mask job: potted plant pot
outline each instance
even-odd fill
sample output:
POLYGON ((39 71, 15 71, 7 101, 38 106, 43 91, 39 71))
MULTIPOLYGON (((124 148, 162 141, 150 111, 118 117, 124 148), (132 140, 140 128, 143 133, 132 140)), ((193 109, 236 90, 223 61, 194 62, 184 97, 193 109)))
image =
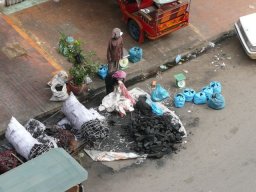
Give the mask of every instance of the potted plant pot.
POLYGON ((78 95, 82 94, 82 93, 87 91, 88 89, 87 85, 85 83, 81 84, 78 85, 73 82, 71 78, 70 80, 68 80, 66 84, 67 84, 67 89, 68 93, 72 92, 76 95, 78 96, 78 95))

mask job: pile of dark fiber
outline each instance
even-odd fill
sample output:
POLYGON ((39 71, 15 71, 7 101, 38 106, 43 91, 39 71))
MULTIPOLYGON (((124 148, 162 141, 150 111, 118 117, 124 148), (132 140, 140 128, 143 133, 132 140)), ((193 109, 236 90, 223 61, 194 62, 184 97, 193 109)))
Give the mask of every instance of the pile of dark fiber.
POLYGON ((133 118, 131 124, 128 125, 128 129, 135 141, 134 150, 141 154, 148 154, 148 158, 149 157, 161 158, 164 154, 172 153, 176 149, 174 145, 182 142, 182 137, 186 133, 182 132, 178 132, 181 126, 177 118, 173 117, 169 114, 164 114, 163 116, 159 116, 149 115, 150 116, 142 115, 137 113, 133 113, 133 118))

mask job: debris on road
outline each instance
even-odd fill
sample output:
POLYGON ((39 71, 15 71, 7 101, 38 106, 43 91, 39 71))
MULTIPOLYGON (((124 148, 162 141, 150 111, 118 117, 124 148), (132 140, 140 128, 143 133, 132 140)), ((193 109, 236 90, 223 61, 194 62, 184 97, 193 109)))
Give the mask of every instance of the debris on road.
POLYGON ((159 68, 163 71, 168 69, 169 68, 165 65, 160 65, 160 67, 159 68))
POLYGON ((215 43, 211 42, 209 42, 208 45, 212 48, 216 47, 215 46, 215 43))
POLYGON ((188 72, 188 70, 183 69, 183 72, 187 74, 188 72))
POLYGON ((177 55, 175 59, 176 64, 178 64, 182 59, 181 55, 177 55))
POLYGON ((225 61, 226 59, 230 60, 231 58, 231 57, 224 53, 223 54, 221 49, 221 52, 216 55, 213 57, 213 61, 210 63, 215 66, 214 72, 215 70, 215 73, 218 69, 222 69, 226 68, 226 64, 225 61))

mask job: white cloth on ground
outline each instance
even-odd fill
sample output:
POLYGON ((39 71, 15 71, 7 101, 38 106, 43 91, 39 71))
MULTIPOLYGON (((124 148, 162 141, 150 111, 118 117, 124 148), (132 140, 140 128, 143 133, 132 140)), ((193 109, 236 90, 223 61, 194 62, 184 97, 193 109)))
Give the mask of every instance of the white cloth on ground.
POLYGON ((122 91, 119 86, 117 89, 116 89, 112 92, 107 95, 103 98, 102 103, 99 107, 98 109, 101 111, 106 110, 107 112, 111 112, 115 111, 115 110, 123 115, 126 115, 126 111, 132 111, 134 110, 132 101, 128 98, 122 95, 122 91))

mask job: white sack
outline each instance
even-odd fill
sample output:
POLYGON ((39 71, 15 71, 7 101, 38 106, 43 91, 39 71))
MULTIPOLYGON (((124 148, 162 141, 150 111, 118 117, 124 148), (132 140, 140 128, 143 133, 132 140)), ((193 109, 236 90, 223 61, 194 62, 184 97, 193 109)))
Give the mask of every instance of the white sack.
POLYGON ((79 102, 72 92, 68 98, 63 104, 61 111, 63 112, 74 128, 79 130, 84 123, 89 121, 91 120, 95 120, 97 117, 97 115, 91 114, 93 113, 84 106, 84 105, 79 102))
POLYGON ((36 139, 32 137, 32 136, 17 120, 13 117, 12 117, 7 127, 5 134, 6 139, 8 140, 19 154, 28 160, 29 154, 32 148, 35 144, 40 144, 36 139))
POLYGON ((67 99, 69 95, 68 95, 67 91, 66 84, 64 84, 54 83, 53 85, 52 83, 51 90, 53 95, 52 96, 50 99, 50 101, 63 101, 67 99), (59 86, 63 88, 60 90, 58 90, 55 88, 59 86))

